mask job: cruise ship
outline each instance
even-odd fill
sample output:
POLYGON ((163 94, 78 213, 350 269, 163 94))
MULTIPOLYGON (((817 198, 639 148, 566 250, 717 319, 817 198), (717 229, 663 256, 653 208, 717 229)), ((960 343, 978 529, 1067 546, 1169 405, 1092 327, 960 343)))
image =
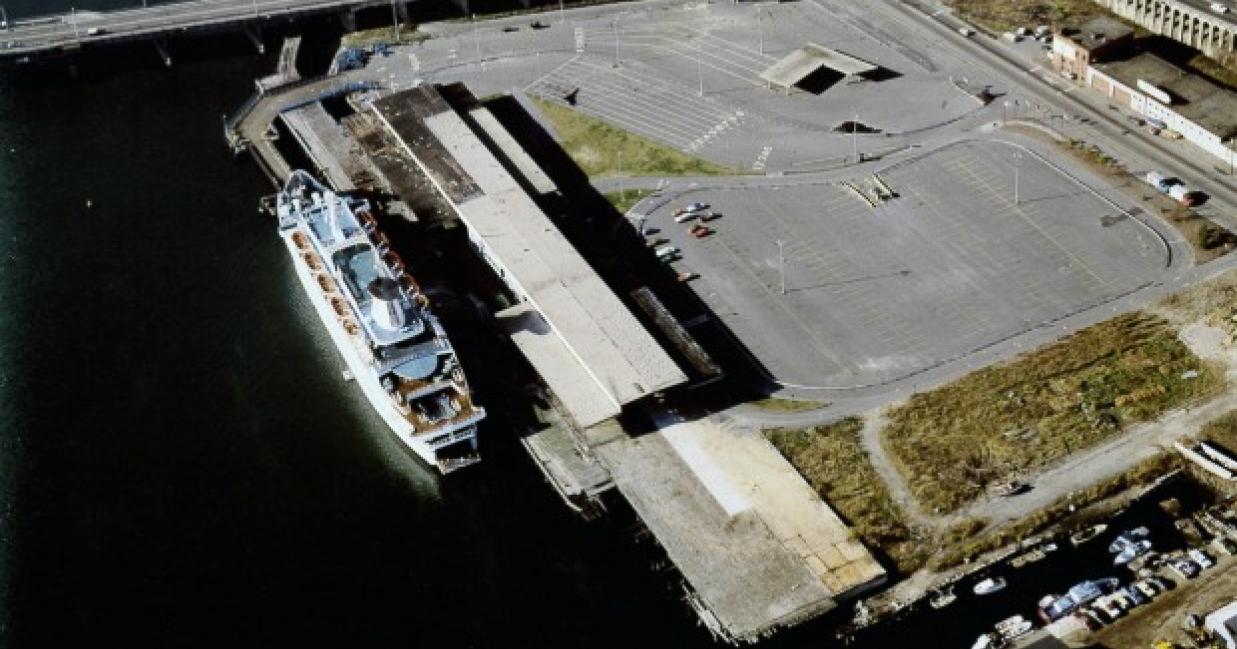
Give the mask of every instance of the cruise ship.
POLYGON ((486 411, 474 403, 452 343, 428 307, 429 302, 379 229, 367 201, 335 194, 306 172, 296 170, 276 199, 278 230, 290 254, 299 279, 355 379, 372 405, 401 441, 426 462, 447 473, 479 461, 477 427, 486 411))

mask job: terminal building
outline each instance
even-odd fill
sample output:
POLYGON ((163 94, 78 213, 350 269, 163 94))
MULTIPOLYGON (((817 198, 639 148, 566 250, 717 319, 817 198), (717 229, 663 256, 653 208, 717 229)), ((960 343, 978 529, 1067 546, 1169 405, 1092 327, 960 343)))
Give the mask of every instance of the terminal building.
POLYGON ((1132 51, 1132 30, 1118 21, 1098 18, 1079 29, 1063 29, 1054 36, 1052 59, 1053 65, 1060 73, 1105 96, 1114 104, 1141 116, 1155 127, 1176 133, 1231 168, 1237 158, 1237 94, 1198 75, 1192 74, 1149 52, 1132 51))
POLYGON ((554 417, 569 420, 567 427, 555 423, 520 439, 569 507, 612 488, 620 492, 676 568, 686 599, 716 637, 751 642, 816 617, 883 584, 887 572, 850 529, 764 437, 731 428, 713 417, 686 418, 648 401, 665 391, 689 389, 691 379, 709 375, 707 356, 647 287, 635 288, 625 304, 582 256, 538 203, 558 189, 499 120, 464 90, 426 86, 365 100, 361 109, 374 157, 386 159, 383 174, 393 186, 427 185, 466 230, 469 243, 506 287, 515 302, 494 315, 554 396, 554 417), (656 430, 630 433, 617 418, 624 410, 644 407, 656 430), (664 348, 645 323, 663 334, 664 348), (643 322, 632 309, 645 312, 643 322))
MULTIPOLYGON (((625 406, 688 381, 685 373, 584 259, 458 111, 431 85, 373 100, 369 108, 449 204, 466 228, 472 245, 514 296, 517 304, 495 314, 522 353, 535 368, 578 427, 587 428, 618 416, 625 406)), ((484 109, 468 111, 478 128, 489 131, 492 141, 513 151, 504 157, 528 171, 521 174, 534 191, 553 191, 553 184, 522 151, 502 125, 484 109)))

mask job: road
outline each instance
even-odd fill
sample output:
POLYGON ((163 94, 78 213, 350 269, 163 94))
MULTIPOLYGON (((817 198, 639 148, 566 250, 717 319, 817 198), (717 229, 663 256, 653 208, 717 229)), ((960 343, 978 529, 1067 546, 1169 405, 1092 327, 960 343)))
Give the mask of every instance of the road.
POLYGON ((20 57, 60 49, 71 49, 85 44, 127 40, 181 30, 263 20, 313 12, 356 8, 385 3, 378 0, 193 0, 105 12, 78 12, 12 20, 6 29, 0 30, 0 57, 20 57))

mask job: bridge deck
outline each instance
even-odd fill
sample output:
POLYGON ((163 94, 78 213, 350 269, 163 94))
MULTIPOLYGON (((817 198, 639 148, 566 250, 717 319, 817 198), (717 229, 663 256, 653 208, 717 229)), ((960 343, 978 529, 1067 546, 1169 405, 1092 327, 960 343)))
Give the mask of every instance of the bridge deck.
POLYGON ((311 13, 355 9, 388 4, 385 0, 188 0, 105 12, 75 12, 28 18, 13 19, 7 29, 0 31, 0 58, 17 57, 76 48, 88 44, 151 37, 175 31, 253 23, 311 13))

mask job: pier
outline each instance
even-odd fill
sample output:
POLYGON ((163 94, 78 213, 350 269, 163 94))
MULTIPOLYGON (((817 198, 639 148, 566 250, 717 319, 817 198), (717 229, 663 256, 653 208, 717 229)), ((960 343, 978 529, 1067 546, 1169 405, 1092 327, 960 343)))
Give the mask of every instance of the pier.
POLYGON ((103 12, 81 11, 10 20, 6 16, 0 34, 0 60, 11 59, 23 62, 37 56, 72 52, 91 45, 139 40, 152 40, 165 63, 172 64, 163 38, 192 31, 227 29, 246 31, 260 52, 265 50, 258 30, 263 23, 278 19, 289 19, 312 14, 338 12, 350 23, 356 11, 385 5, 402 12, 405 2, 386 0, 188 0, 103 12))

